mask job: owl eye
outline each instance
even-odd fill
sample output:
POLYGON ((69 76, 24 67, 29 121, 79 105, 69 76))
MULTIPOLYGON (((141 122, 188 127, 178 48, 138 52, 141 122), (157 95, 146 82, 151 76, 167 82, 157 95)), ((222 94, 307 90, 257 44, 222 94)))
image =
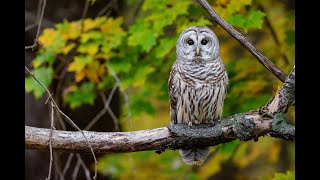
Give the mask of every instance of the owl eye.
POLYGON ((202 45, 206 45, 208 42, 209 41, 205 39, 204 38, 201 42, 202 45))
POLYGON ((186 42, 190 45, 193 45, 194 43, 194 41, 190 39, 186 42))

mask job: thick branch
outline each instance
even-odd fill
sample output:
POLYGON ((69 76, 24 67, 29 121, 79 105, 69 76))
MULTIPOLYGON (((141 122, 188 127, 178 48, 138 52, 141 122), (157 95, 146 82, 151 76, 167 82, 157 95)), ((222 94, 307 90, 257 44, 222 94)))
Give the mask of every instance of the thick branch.
POLYGON ((277 93, 271 102, 267 104, 268 111, 272 113, 286 113, 288 109, 295 101, 295 64, 286 80, 281 89, 279 89, 277 93))
POLYGON ((217 23, 246 48, 251 54, 255 56, 257 60, 271 72, 280 80, 283 82, 285 82, 287 75, 279 68, 273 63, 269 60, 255 47, 253 45, 248 39, 247 37, 240 32, 236 30, 229 24, 217 14, 206 0, 198 0, 198 1, 205 10, 216 23, 217 23))
MULTIPOLYGON (((167 149, 172 149, 187 148, 193 146, 211 146, 228 142, 234 140, 238 137, 245 135, 247 140, 253 139, 270 133, 273 136, 293 140, 295 139, 295 126, 289 126, 290 130, 286 131, 285 130, 283 135, 272 131, 272 119, 268 117, 263 117, 256 111, 249 111, 251 112, 236 115, 225 118, 211 127, 202 127, 194 126, 190 128, 186 125, 182 124, 174 125, 169 125, 168 128, 164 127, 160 128, 146 130, 127 132, 103 132, 83 131, 91 145, 95 153, 130 152, 152 150, 157 150, 157 152, 161 152, 167 149)), ((90 150, 86 143, 86 141, 80 132, 53 130, 52 148, 57 151, 79 153, 90 153, 90 150)), ((25 147, 29 149, 48 150, 49 133, 50 129, 45 129, 25 126, 25 147)))

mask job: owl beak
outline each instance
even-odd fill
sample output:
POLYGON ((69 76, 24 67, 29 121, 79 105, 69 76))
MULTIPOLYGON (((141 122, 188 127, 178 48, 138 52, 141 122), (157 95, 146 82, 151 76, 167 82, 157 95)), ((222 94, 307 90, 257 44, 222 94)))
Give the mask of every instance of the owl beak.
POLYGON ((200 50, 198 46, 196 49, 196 55, 199 56, 200 52, 200 50))

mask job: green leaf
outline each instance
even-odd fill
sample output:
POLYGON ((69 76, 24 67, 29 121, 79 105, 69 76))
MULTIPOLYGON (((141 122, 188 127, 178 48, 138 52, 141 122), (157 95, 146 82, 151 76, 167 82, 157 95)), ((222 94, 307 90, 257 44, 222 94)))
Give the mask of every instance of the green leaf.
POLYGON ((155 48, 156 58, 160 58, 159 59, 163 58, 175 47, 177 39, 177 36, 169 36, 171 37, 166 37, 161 39, 160 42, 160 44, 155 48))
POLYGON ((51 65, 53 64, 56 58, 57 57, 53 54, 50 54, 45 51, 43 52, 42 50, 42 53, 39 53, 32 62, 32 66, 35 68, 37 68, 45 63, 49 63, 51 65))
POLYGON ((153 67, 149 66, 140 66, 137 70, 134 76, 135 82, 134 80, 133 86, 140 87, 144 85, 145 85, 148 74, 152 73, 155 69, 153 67))
POLYGON ((129 60, 130 57, 126 57, 122 59, 113 59, 112 61, 108 61, 107 63, 117 74, 121 72, 123 72, 128 73, 130 70, 132 66, 132 64, 129 60))
POLYGON ((295 179, 295 175, 294 171, 288 171, 285 173, 275 173, 273 178, 271 179, 274 180, 293 180, 295 179))
POLYGON ((68 103, 72 109, 73 109, 82 105, 83 104, 88 104, 93 105, 96 95, 94 85, 92 82, 84 82, 86 83, 82 83, 79 89, 69 93, 69 94, 66 95, 64 99, 66 103, 68 103))
POLYGON ((262 28, 263 20, 266 14, 259 10, 257 10, 251 9, 246 16, 244 16, 240 14, 233 15, 228 18, 227 19, 227 20, 229 23, 242 29, 246 32, 251 28, 261 29, 262 28))
POLYGON ((148 88, 143 88, 145 89, 142 89, 137 92, 131 94, 129 98, 130 98, 130 107, 132 115, 132 116, 136 116, 144 112, 145 113, 153 115, 155 112, 155 110, 150 101, 150 97, 152 94, 152 89, 148 88))
POLYGON ((64 21, 61 23, 55 24, 55 29, 56 27, 57 31, 65 32, 69 31, 70 27, 70 23, 66 20, 62 20, 64 21))
POLYGON ((115 81, 113 77, 111 76, 113 75, 107 75, 101 78, 103 79, 98 83, 98 86, 97 86, 99 90, 106 90, 108 88, 112 87, 115 83, 115 81))
POLYGON ((252 0, 231 0, 226 9, 228 13, 229 15, 230 13, 230 15, 240 11, 240 10, 246 6, 250 5, 252 4, 252 0))
POLYGON ((156 34, 155 34, 149 29, 148 28, 150 25, 150 23, 142 21, 143 20, 138 20, 136 23, 129 28, 130 35, 128 39, 128 45, 131 46, 140 46, 142 47, 142 51, 149 52, 153 45, 154 46, 156 43, 156 34))
POLYGON ((168 2, 168 0, 145 0, 142 6, 142 10, 163 10, 165 9, 168 2))
MULTIPOLYGON (((43 87, 31 76, 29 76, 25 78, 25 91, 28 93, 33 92, 34 95, 36 99, 38 99, 42 96, 45 91, 44 87, 43 87)), ((35 76, 39 81, 43 83, 44 86, 49 87, 52 81, 53 71, 54 70, 50 67, 39 67, 41 68, 34 69, 33 72, 35 76)))
POLYGON ((103 39, 103 33, 102 35, 101 31, 96 30, 92 30, 87 32, 86 32, 82 34, 81 33, 81 37, 80 41, 81 43, 85 43, 90 40, 102 41, 103 39))

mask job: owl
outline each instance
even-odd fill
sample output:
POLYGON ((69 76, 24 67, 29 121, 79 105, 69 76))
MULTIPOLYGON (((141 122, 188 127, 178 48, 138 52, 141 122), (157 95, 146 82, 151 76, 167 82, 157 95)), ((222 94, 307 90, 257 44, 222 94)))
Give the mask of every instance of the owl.
MULTIPOLYGON (((190 126, 193 124, 207 124, 219 121, 222 115, 224 101, 227 90, 228 78, 226 69, 220 57, 220 52, 218 39, 212 30, 206 27, 200 26, 193 26, 184 30, 180 35, 177 41, 176 48, 176 60, 171 69, 168 82, 170 102, 170 114, 171 124, 184 123, 190 126)), ((206 160, 209 153, 209 147, 203 148, 180 149, 179 152, 184 162, 189 165, 200 165, 206 160)))

